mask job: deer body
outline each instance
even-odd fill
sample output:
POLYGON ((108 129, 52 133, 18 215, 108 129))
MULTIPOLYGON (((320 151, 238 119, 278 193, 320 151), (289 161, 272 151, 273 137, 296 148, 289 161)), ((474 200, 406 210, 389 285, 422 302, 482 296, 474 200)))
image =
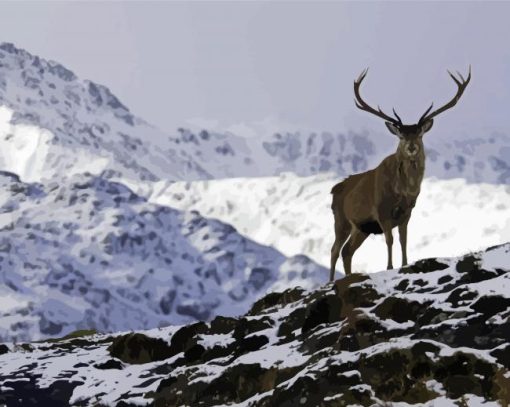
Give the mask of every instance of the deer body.
POLYGON ((336 263, 341 250, 345 274, 350 274, 353 254, 370 234, 384 234, 387 246, 388 256, 387 269, 393 268, 392 255, 393 236, 392 229, 398 226, 400 243, 402 251, 402 264, 407 265, 407 226, 420 191, 425 169, 425 155, 422 137, 433 125, 433 117, 456 103, 470 79, 470 73, 466 81, 460 82, 452 75, 459 88, 456 97, 448 104, 430 114, 431 106, 416 125, 404 125, 394 110, 396 119, 386 115, 380 110, 375 110, 365 103, 359 94, 359 87, 366 74, 365 70, 354 84, 357 106, 386 120, 386 125, 392 134, 397 135, 400 140, 396 152, 388 156, 374 169, 350 176, 332 188, 333 199, 331 207, 333 211, 335 224, 335 240, 331 252, 330 282, 334 279, 336 263))

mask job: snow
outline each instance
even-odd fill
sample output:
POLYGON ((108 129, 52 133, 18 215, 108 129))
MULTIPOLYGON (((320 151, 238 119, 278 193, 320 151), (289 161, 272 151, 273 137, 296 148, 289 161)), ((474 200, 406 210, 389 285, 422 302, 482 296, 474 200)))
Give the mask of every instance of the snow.
POLYGON ((277 365, 281 368, 293 367, 302 365, 308 360, 309 356, 304 356, 298 348, 300 344, 298 341, 277 345, 275 345, 273 341, 261 349, 241 356, 236 360, 235 364, 251 364, 258 363, 263 368, 269 369, 273 366, 277 365))
POLYGON ((212 348, 215 346, 220 346, 225 347, 234 342, 234 340, 231 335, 227 334, 211 334, 213 335, 208 335, 200 338, 200 339, 197 343, 207 348, 212 348))

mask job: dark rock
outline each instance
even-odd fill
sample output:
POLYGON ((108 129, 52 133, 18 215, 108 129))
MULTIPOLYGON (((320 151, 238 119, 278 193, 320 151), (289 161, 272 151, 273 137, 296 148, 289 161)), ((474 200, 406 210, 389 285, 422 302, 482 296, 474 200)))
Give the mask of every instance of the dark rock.
POLYGON ((423 308, 427 308, 415 301, 408 301, 405 299, 394 297, 388 297, 374 309, 374 313, 379 317, 383 319, 391 319, 397 322, 402 323, 408 321, 412 321, 416 322, 423 308))
POLYGON ((241 318, 236 325, 232 336, 236 339, 240 339, 252 333, 260 331, 269 328, 273 327, 273 322, 271 318, 267 316, 265 316, 259 319, 251 317, 247 318, 241 318))
POLYGON ((255 351, 261 348, 267 344, 269 340, 266 336, 260 335, 253 335, 246 338, 243 338, 237 341, 237 348, 236 353, 239 355, 255 351))
POLYGON ((400 291, 405 291, 406 289, 409 285, 409 280, 407 279, 403 279, 405 280, 401 280, 399 284, 395 286, 396 289, 400 291))
POLYGON ((83 384, 83 382, 72 380, 57 380, 53 382, 48 386, 44 387, 39 387, 37 381, 38 377, 31 374, 25 374, 24 380, 20 381, 15 379, 2 381, 3 390, 0 394, 0 404, 8 406, 39 407, 43 406, 60 407, 69 407, 69 402, 75 387, 83 384))
POLYGON ((328 295, 313 302, 307 306, 305 319, 302 328, 302 332, 305 333, 323 323, 329 323, 336 322, 341 320, 341 305, 342 303, 336 295, 328 295))
POLYGON ((177 353, 167 342, 161 339, 153 338, 147 336, 139 333, 130 333, 132 334, 123 335, 115 338, 112 343, 108 348, 110 355, 117 358, 126 363, 136 364, 152 362, 159 360, 163 360, 177 353))
POLYGON ((291 312, 287 318, 283 321, 281 323, 278 329, 277 336, 284 336, 290 339, 291 333, 298 329, 301 329, 304 323, 305 318, 306 314, 306 310, 304 307, 300 307, 291 312))
POLYGON ((489 317, 505 310, 510 307, 510 298, 506 298, 501 296, 486 296, 478 299, 471 307, 473 309, 477 312, 484 314, 487 317, 489 317))
POLYGON ((94 366, 95 368, 104 370, 109 369, 122 369, 123 367, 121 362, 117 360, 111 359, 110 359, 105 362, 96 364, 94 366))
POLYGON ((194 362, 201 359, 201 358, 205 351, 205 349, 202 345, 198 344, 196 344, 187 349, 184 353, 184 357, 187 362, 194 362))
POLYGON ((451 303, 453 307, 457 307, 465 305, 465 304, 478 296, 476 292, 471 291, 465 287, 460 287, 451 292, 446 301, 451 303))
POLYGON ((506 345, 497 348, 490 352, 491 355, 495 357, 498 361, 500 363, 508 369, 510 369, 510 344, 504 344, 506 345))
POLYGON ((428 282, 422 279, 418 279, 414 281, 413 284, 418 286, 423 287, 429 284, 428 283, 428 282))
POLYGON ((400 269, 399 273, 409 274, 412 273, 428 273, 440 270, 443 270, 449 267, 448 265, 440 262, 433 258, 427 259, 422 259, 411 265, 403 267, 400 269))
POLYGON ((216 316, 210 323, 210 329, 211 333, 216 334, 226 334, 233 331, 238 321, 234 318, 220 316, 216 316))
POLYGON ((335 282, 334 289, 337 295, 342 300, 342 308, 341 312, 342 316, 346 316, 352 309, 360 307, 370 307, 376 304, 374 302, 382 296, 372 287, 368 285, 358 284, 369 279, 368 275, 356 274, 352 274, 335 282))
POLYGON ((277 292, 271 293, 262 298, 254 303, 247 315, 253 315, 260 314, 264 310, 274 307, 278 305, 283 306, 297 301, 303 297, 304 290, 299 287, 296 288, 288 289, 282 292, 277 292))
POLYGON ((435 308, 431 306, 423 308, 422 312, 417 321, 419 326, 422 326, 430 324, 436 324, 441 322, 449 318, 452 314, 451 312, 447 312, 441 309, 435 308))
POLYGON ((196 335, 206 333, 209 329, 206 323, 202 322, 198 322, 181 328, 175 332, 171 339, 171 347, 172 351, 171 354, 174 355, 187 349, 190 345, 192 340, 196 335))
POLYGON ((452 280, 453 280, 453 277, 449 275, 444 275, 446 276, 443 276, 438 279, 438 283, 441 284, 443 284, 452 280))
POLYGON ((479 270, 480 268, 480 262, 479 258, 473 255, 467 255, 457 262, 456 268, 457 272, 462 273, 467 273, 479 270))

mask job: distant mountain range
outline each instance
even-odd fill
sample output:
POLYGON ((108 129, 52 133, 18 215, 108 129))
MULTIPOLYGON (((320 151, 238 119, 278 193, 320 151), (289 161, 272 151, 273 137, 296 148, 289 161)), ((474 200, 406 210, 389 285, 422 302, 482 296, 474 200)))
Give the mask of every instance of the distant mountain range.
MULTIPOLYGON (((196 133, 181 128, 173 134, 166 134, 137 117, 105 87, 87 80, 81 80, 71 71, 58 63, 44 60, 7 42, 0 45, 0 121, 0 169, 16 173, 25 181, 35 181, 87 172, 108 178, 115 177, 133 181, 184 180, 271 176, 290 171, 303 176, 330 171, 342 176, 365 170, 375 165, 395 147, 396 141, 391 134, 356 133, 352 130, 336 134, 326 133, 279 133, 268 136, 245 138, 229 133, 223 134, 204 130, 196 133)), ((428 149, 427 175, 445 179, 461 177, 471 182, 510 183, 510 137, 501 134, 479 135, 457 141, 453 136, 447 140, 436 140, 432 131, 425 141, 428 149)))

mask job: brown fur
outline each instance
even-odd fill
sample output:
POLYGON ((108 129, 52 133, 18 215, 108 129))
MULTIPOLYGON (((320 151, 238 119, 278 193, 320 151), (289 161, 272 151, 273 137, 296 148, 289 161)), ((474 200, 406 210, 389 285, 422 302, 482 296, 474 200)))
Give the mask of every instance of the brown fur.
POLYGON ((419 194, 425 167, 425 156, 423 150, 423 144, 420 137, 413 138, 412 145, 419 150, 415 155, 409 156, 406 149, 409 139, 401 140, 397 152, 385 158, 376 168, 369 171, 351 176, 334 186, 331 191, 333 195, 332 206, 335 222, 335 242, 332 248, 331 271, 330 280, 333 280, 336 263, 341 247, 345 273, 350 275, 352 256, 356 250, 371 233, 377 234, 384 233, 388 247, 388 268, 393 268, 391 248, 393 242, 392 231, 393 227, 399 227, 403 264, 407 264, 406 241, 407 225, 419 194))

